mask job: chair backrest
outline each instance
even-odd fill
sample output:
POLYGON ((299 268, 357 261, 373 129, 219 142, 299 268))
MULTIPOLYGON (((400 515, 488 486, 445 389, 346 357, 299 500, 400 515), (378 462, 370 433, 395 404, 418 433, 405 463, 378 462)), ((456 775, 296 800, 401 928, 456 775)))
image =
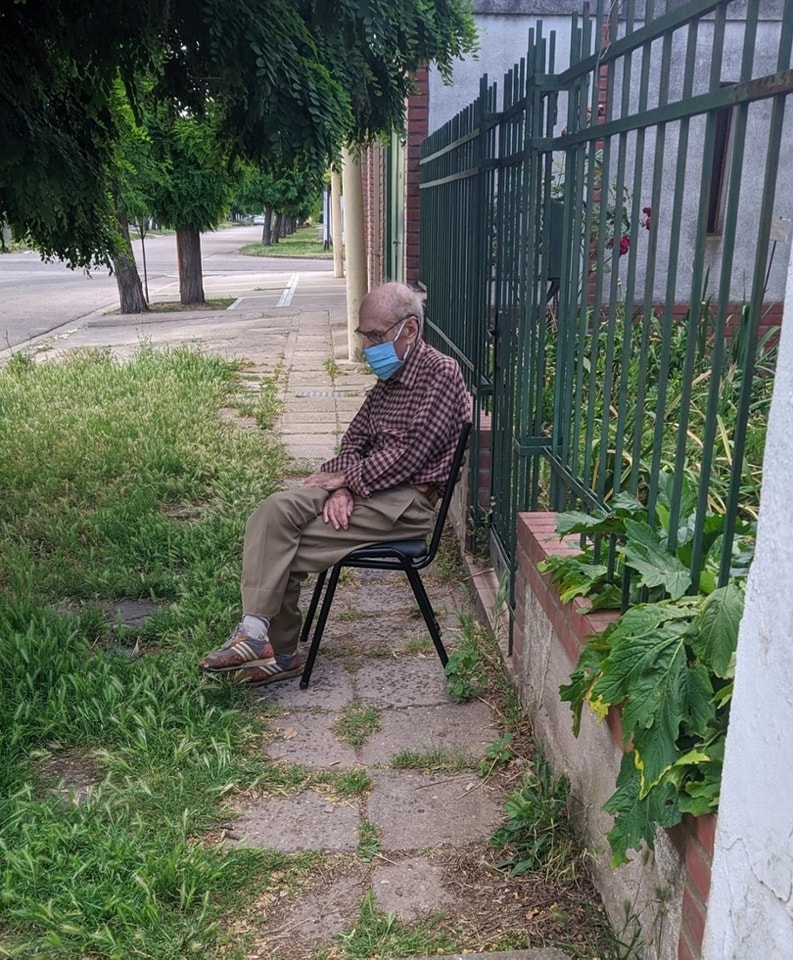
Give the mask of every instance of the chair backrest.
POLYGON ((472 421, 464 421, 454 454, 449 475, 438 510, 435 527, 428 548, 426 556, 422 559, 421 564, 422 568, 432 562, 439 546, 446 519, 457 482, 459 478, 472 426, 472 421))

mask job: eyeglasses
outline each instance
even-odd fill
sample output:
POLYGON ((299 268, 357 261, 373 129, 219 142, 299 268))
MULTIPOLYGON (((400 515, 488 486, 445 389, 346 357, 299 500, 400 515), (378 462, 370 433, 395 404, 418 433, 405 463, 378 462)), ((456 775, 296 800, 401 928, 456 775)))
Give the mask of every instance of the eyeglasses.
MULTIPOLYGON (((364 331, 357 327, 354 332, 365 340, 373 344, 382 344, 386 339, 388 334, 398 325, 405 322, 410 319, 415 319, 415 315, 412 314, 399 319, 392 324, 384 331, 364 331)), ((393 339, 397 339, 398 336, 393 339)))

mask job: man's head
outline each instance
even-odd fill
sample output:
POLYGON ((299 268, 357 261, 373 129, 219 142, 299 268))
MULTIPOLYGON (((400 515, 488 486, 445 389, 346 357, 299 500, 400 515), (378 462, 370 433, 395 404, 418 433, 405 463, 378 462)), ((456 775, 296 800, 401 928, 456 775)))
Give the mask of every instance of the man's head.
POLYGON ((407 354, 420 338, 423 326, 423 305, 420 295, 403 283, 390 282, 382 285, 372 290, 363 300, 360 308, 358 333, 362 336, 364 349, 391 341, 400 360, 404 360, 407 354))

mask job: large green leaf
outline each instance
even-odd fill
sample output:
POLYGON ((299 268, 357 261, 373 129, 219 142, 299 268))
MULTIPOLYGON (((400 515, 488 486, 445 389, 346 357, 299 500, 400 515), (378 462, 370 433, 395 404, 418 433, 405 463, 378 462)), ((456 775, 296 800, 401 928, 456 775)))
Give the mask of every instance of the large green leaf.
POLYGON ((603 654, 599 652, 590 644, 582 650, 578 663, 570 678, 570 683, 560 687, 560 699, 564 702, 569 702, 573 713, 573 731, 575 736, 579 736, 582 707, 588 698, 589 692, 599 673, 603 654))
POLYGON ((662 625, 679 620, 686 621, 679 629, 685 631, 691 618, 690 604, 657 603, 641 605, 629 609, 610 632, 608 638, 611 650, 603 665, 603 676, 598 683, 597 694, 609 705, 618 705, 630 694, 634 681, 647 673, 654 674, 657 668, 652 664, 658 655, 658 648, 662 648, 670 637, 674 638, 678 633, 663 634, 662 625))
POLYGON ((556 525, 557 533, 562 537, 571 534, 585 533, 591 535, 598 533, 622 533, 622 523, 610 514, 604 515, 592 515, 577 511, 568 511, 557 515, 556 525))
POLYGON ((633 738, 636 753, 636 761, 641 773, 643 796, 680 754, 677 744, 681 724, 687 708, 687 658, 684 640, 688 624, 673 622, 664 624, 655 634, 638 642, 624 644, 609 657, 604 667, 603 677, 593 686, 592 695, 608 699, 614 690, 629 688, 622 716, 625 738, 633 738))
POLYGON ((611 866, 616 867, 629 860, 627 853, 628 849, 639 850, 643 840, 651 849, 654 845, 654 823, 667 827, 672 826, 680 821, 681 815, 674 786, 669 783, 664 783, 644 797, 640 797, 640 775, 634 764, 634 757, 630 754, 624 754, 617 782, 617 789, 604 806, 604 810, 614 816, 616 822, 607 835, 612 851, 611 866))
POLYGON ((657 534, 645 523, 625 519, 625 528, 627 540, 619 549, 628 565, 639 573, 642 585, 650 588, 660 586, 674 599, 682 597, 691 585, 691 578, 688 569, 673 555, 667 552, 662 545, 657 534))
POLYGON ((722 678, 731 678, 734 674, 734 655, 736 650, 740 620, 743 612, 744 590, 735 583, 729 583, 710 594, 704 601, 699 621, 699 630, 693 647, 701 660, 711 668, 716 675, 722 678))

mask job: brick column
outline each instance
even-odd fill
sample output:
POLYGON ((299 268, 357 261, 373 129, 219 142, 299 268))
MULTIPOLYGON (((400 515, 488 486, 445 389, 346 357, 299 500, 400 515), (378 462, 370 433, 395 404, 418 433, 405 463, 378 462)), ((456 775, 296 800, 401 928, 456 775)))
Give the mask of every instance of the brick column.
POLYGON ((405 263, 405 282, 415 286, 419 280, 420 216, 420 169, 419 165, 421 144, 428 134, 428 115, 429 73, 426 67, 418 70, 414 76, 415 91, 408 99, 406 115, 407 142, 405 180, 405 230, 404 241, 405 263))

